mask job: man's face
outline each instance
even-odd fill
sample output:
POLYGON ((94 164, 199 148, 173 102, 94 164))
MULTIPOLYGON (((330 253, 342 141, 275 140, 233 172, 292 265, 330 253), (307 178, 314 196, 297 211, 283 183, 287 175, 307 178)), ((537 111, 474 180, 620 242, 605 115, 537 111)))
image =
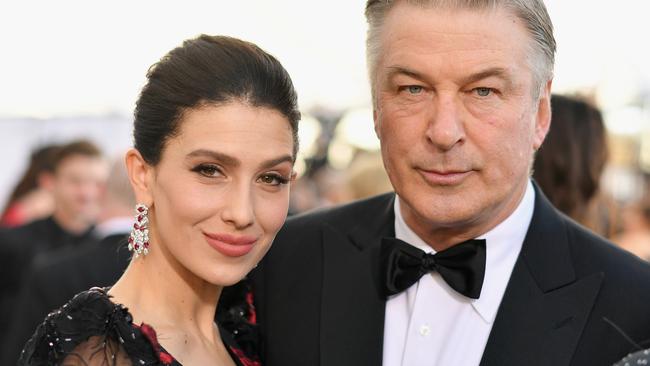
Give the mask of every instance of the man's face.
POLYGON ((71 155, 63 160, 59 165, 54 175, 52 188, 55 199, 56 210, 62 213, 68 218, 81 219, 93 222, 96 220, 99 212, 101 196, 107 176, 107 167, 104 161, 99 158, 81 155, 71 155))
POLYGON ((539 99, 533 97, 535 88, 527 57, 530 41, 522 21, 503 10, 483 11, 430 9, 401 2, 389 11, 381 35, 381 53, 375 77, 375 129, 380 140, 384 163, 392 183, 402 202, 402 213, 411 228, 434 247, 443 247, 484 233, 506 218, 517 206, 524 193, 533 154, 542 142, 547 131, 550 118, 549 96, 550 82, 546 84, 539 99))

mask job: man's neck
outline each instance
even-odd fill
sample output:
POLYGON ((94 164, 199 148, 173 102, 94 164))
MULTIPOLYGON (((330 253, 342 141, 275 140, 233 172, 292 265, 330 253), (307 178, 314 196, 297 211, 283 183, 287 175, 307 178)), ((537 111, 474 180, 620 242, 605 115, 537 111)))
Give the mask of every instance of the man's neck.
POLYGON ((62 210, 55 210, 53 217, 54 221, 65 231, 71 234, 76 235, 80 235, 84 233, 89 229, 91 225, 85 218, 81 218, 75 215, 71 215, 66 212, 62 210))

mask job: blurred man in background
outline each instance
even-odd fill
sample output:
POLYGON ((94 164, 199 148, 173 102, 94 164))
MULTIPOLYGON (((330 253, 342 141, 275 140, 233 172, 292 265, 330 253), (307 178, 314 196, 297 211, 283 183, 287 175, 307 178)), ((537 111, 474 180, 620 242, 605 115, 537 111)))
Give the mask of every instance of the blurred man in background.
POLYGON ((91 242, 80 247, 67 247, 57 250, 38 254, 24 280, 15 304, 6 340, 4 347, 0 347, 0 365, 15 363, 23 346, 39 323, 51 311, 61 306, 76 294, 95 286, 100 287, 109 286, 116 282, 128 264, 130 254, 125 245, 128 234, 134 221, 135 198, 127 176, 124 162, 121 158, 113 163, 106 185, 106 190, 101 200, 101 211, 94 232, 100 243, 91 242))
MULTIPOLYGON (((96 240, 92 230, 99 213, 99 201, 107 176, 107 166, 99 149, 90 142, 81 140, 72 142, 61 147, 54 159, 52 173, 45 176, 43 185, 51 192, 54 199, 54 214, 44 219, 34 221, 26 225, 0 231, 0 329, 6 329, 15 298, 23 279, 23 274, 29 267, 32 260, 36 254, 67 247, 77 247, 87 242, 96 240)), ((3 332, 1 340, 11 336, 3 332)))

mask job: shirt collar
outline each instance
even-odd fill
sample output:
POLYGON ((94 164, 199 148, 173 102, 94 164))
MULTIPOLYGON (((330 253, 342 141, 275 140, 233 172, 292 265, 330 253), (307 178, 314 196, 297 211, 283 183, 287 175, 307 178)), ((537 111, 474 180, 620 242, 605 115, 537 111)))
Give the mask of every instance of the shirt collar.
MULTIPOLYGON (((534 209, 535 194, 532 183, 528 181, 524 196, 515 210, 503 221, 491 230, 476 239, 486 239, 486 264, 484 281, 479 299, 467 299, 472 305, 474 309, 486 322, 490 323, 494 321, 499 306, 516 261, 518 257, 531 221, 534 209)), ((395 229, 396 237, 428 253, 435 253, 435 250, 425 243, 405 222, 400 209, 400 202, 399 198, 394 201, 395 223, 395 229)))

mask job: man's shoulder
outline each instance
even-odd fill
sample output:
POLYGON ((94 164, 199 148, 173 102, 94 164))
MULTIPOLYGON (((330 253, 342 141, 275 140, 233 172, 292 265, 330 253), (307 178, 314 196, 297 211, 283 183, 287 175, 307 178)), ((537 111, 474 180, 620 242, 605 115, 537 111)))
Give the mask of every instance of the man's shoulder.
POLYGON ((392 192, 336 206, 318 209, 297 215, 289 218, 283 228, 283 231, 294 232, 299 232, 305 230, 310 230, 326 225, 335 228, 343 228, 355 225, 359 220, 370 215, 376 215, 384 211, 389 207, 392 209, 392 204, 395 196, 392 192))
POLYGON ((579 275, 585 275, 596 272, 601 272, 609 284, 615 285, 619 284, 628 287, 635 287, 650 290, 650 264, 634 255, 620 248, 613 243, 583 227, 569 219, 566 219, 570 246, 575 268, 579 275))

